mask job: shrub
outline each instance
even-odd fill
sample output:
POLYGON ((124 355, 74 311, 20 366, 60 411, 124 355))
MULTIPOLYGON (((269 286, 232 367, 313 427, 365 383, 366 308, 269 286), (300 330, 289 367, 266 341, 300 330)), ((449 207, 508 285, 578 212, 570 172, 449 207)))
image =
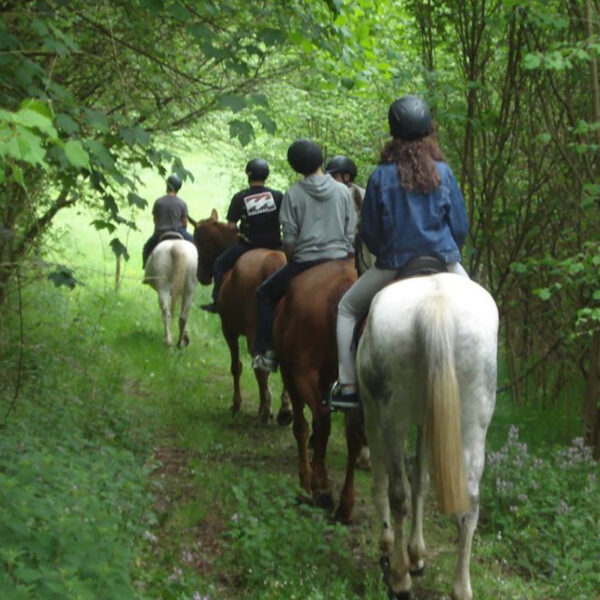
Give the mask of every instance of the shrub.
POLYGON ((510 428, 507 442, 500 451, 489 454, 482 489, 482 529, 495 534, 503 542, 500 547, 509 565, 531 577, 543 577, 557 585, 557 595, 574 599, 590 599, 600 588, 600 575, 597 569, 600 559, 600 550, 598 546, 600 519, 600 504, 598 500, 598 485, 599 465, 594 462, 590 451, 580 438, 575 439, 569 448, 548 452, 547 456, 534 456, 529 453, 527 445, 519 441, 519 430, 514 426, 510 428))

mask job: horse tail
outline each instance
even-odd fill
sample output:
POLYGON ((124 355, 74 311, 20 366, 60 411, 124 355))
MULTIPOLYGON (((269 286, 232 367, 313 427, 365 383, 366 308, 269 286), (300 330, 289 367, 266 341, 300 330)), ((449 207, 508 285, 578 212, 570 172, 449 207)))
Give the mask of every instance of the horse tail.
POLYGON ((461 409, 460 392, 456 375, 454 358, 455 332, 454 321, 445 296, 438 294, 427 299, 420 309, 417 321, 418 328, 425 353, 427 383, 426 438, 428 442, 429 464, 441 511, 445 514, 454 514, 468 510, 470 504, 467 490, 461 429, 461 409))
POLYGON ((177 299, 182 295, 185 283, 187 268, 187 255, 179 243, 173 243, 171 250, 171 254, 173 263, 171 297, 171 313, 175 311, 177 299))

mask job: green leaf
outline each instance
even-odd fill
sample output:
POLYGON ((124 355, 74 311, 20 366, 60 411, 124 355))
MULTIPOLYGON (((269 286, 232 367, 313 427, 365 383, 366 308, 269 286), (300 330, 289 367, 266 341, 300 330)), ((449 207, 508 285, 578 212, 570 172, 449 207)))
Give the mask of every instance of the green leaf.
POLYGON ((107 117, 105 113, 99 110, 89 109, 85 110, 86 119, 94 128, 95 130, 103 133, 109 131, 109 123, 107 117))
POLYGON ((260 38, 267 46, 271 46, 280 45, 284 43, 286 39, 285 33, 278 29, 266 28, 259 31, 260 38))
POLYGON ((526 69, 533 70, 539 68, 541 64, 541 58, 539 55, 530 53, 526 55, 524 59, 523 64, 526 69))
POLYGON ((256 113, 256 116, 262 126, 269 134, 274 135, 276 132, 277 127, 275 123, 266 112, 261 110, 256 113))
POLYGON ((130 191, 127 196, 128 201, 130 206, 136 206, 142 209, 146 208, 148 206, 148 202, 143 198, 136 194, 130 191))
POLYGON ((135 127, 124 128, 119 131, 120 136, 127 145, 131 147, 137 144, 144 147, 149 145, 150 141, 150 134, 142 128, 138 126, 133 126, 135 127))
POLYGON ((221 108, 230 110, 235 113, 239 112, 247 106, 247 103, 244 97, 236 95, 230 94, 226 94, 218 97, 218 104, 221 108))
POLYGON ((65 145, 65 153, 67 158, 72 165, 77 168, 89 168, 90 164, 89 160, 89 156, 79 140, 69 140, 65 145))
POLYGON ((113 233, 116 229, 115 225, 109 221, 102 219, 97 219, 89 223, 98 231, 106 229, 109 233, 113 233))
POLYGON ((15 574, 17 579, 25 583, 31 583, 40 579, 41 579, 42 575, 40 571, 36 570, 26 567, 20 567, 15 570, 15 574))
POLYGON ((250 142, 254 136, 254 129, 251 124, 245 121, 234 120, 229 123, 230 132, 230 136, 239 140, 242 146, 246 146, 250 142))
POLYGON ((546 301, 550 299, 552 295, 549 289, 547 288, 540 288, 542 289, 538 289, 534 290, 534 294, 538 296, 542 301, 546 301))
POLYGON ((48 136, 52 138, 57 138, 58 136, 57 132, 52 122, 52 119, 35 111, 28 108, 23 108, 16 113, 16 122, 30 128, 35 128, 46 134, 48 136))
POLYGON ((115 169, 115 165, 113 157, 103 144, 94 139, 87 139, 84 143, 89 152, 98 164, 107 170, 112 171, 115 169))
POLYGON ((54 115, 53 111, 49 105, 40 100, 34 99, 26 99, 21 102, 21 109, 27 109, 38 113, 43 116, 47 117, 48 119, 52 119, 54 115))
POLYGON ((56 118, 56 125, 69 136, 79 131, 79 124, 72 118, 68 114, 64 113, 59 113, 56 118))
POLYGON ((75 278, 73 270, 63 265, 58 265, 56 270, 48 274, 48 279, 52 281, 56 287, 65 286, 73 290, 77 285, 84 285, 75 278))
POLYGON ((117 257, 121 256, 125 258, 125 260, 129 260, 130 257, 126 247, 122 244, 118 238, 113 238, 110 243, 111 248, 113 252, 117 257))

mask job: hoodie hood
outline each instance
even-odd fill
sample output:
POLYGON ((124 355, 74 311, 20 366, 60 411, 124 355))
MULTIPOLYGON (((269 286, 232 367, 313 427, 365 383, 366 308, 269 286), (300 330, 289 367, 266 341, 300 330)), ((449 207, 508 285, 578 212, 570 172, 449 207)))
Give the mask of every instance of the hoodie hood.
POLYGON ((328 174, 316 174, 307 176, 297 183, 298 185, 313 198, 320 201, 326 201, 336 196, 335 189, 339 186, 346 188, 346 186, 334 180, 332 176, 328 174))

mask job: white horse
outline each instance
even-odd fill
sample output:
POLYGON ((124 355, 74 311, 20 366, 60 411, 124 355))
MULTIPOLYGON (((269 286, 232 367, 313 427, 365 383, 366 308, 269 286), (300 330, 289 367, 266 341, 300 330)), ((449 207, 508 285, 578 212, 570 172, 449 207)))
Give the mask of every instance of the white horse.
POLYGON ((391 598, 407 600, 412 597, 411 574, 419 574, 424 569, 425 547, 422 528, 425 494, 428 484, 428 465, 436 490, 440 508, 446 514, 456 514, 459 532, 459 552, 452 594, 453 600, 471 600, 470 565, 471 546, 479 511, 479 484, 484 465, 485 437, 495 406, 498 311, 492 298, 482 287, 463 276, 444 273, 399 281, 385 288, 375 296, 357 352, 358 379, 365 416, 367 438, 372 455, 373 496, 383 528, 380 540, 382 560, 391 598), (416 464, 409 483, 405 458, 405 441, 411 424, 417 427, 416 464), (409 538, 403 529, 412 503, 412 530, 409 538))
POLYGON ((187 320, 197 283, 197 271, 198 255, 196 247, 193 243, 182 239, 169 239, 160 242, 155 248, 146 262, 144 282, 149 284, 157 291, 159 304, 163 320, 167 345, 171 347, 173 343, 170 328, 170 319, 176 308, 177 299, 181 296, 181 307, 179 319, 179 335, 177 347, 187 346, 189 342, 189 335, 186 328, 187 320))

